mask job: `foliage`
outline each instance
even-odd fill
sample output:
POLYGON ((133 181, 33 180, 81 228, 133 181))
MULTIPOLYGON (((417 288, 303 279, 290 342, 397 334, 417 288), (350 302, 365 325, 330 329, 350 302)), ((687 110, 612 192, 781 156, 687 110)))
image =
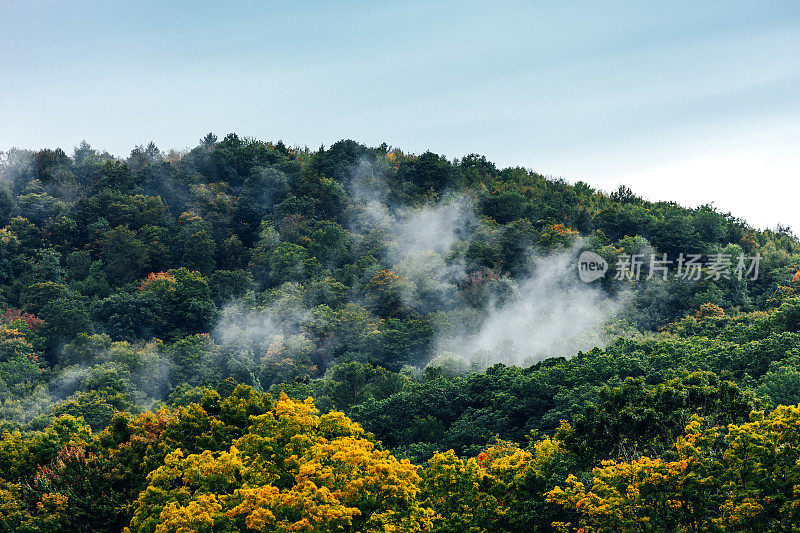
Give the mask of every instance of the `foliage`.
POLYGON ((784 531, 798 528, 800 360, 800 243, 787 228, 761 231, 707 204, 693 209, 643 199, 625 186, 609 194, 519 168, 499 168, 476 153, 453 161, 432 152, 415 155, 384 145, 372 148, 347 139, 316 150, 210 132, 190 151, 164 153, 150 142, 121 159, 82 143, 71 156, 60 149, 0 153, 0 441, 0 531, 438 531, 442 532, 755 530, 784 531), (559 358, 549 351, 517 354, 526 367, 494 364, 508 353, 526 351, 503 341, 472 354, 458 352, 480 331, 528 300, 546 302, 549 290, 580 290, 561 282, 541 283, 552 263, 574 265, 580 252, 591 250, 609 262, 609 272, 588 290, 623 307, 589 350, 559 358), (622 253, 761 257, 758 277, 716 276, 706 267, 697 279, 661 278, 645 266, 642 281, 612 281, 622 253))

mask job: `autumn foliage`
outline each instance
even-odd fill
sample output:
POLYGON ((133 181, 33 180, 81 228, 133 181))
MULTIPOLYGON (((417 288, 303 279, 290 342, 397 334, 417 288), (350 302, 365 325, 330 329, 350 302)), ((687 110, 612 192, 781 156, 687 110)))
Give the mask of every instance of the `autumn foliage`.
POLYGON ((251 417, 248 430, 227 449, 189 453, 178 448, 164 457, 164 464, 148 475, 148 485, 139 496, 129 530, 138 532, 193 531, 197 530, 232 531, 431 531, 434 512, 417 501, 421 489, 418 468, 405 461, 399 461, 370 440, 359 426, 336 411, 319 416, 310 399, 304 402, 292 401, 284 395, 262 414, 251 417))
POLYGON ((152 142, 121 158, 81 143, 70 156, 61 149, 0 151, 0 532, 375 532, 500 533, 570 531, 787 531, 796 530, 800 485, 796 407, 800 398, 800 242, 788 228, 761 231, 711 205, 694 208, 646 200, 624 186, 611 194, 519 167, 500 168, 477 153, 454 158, 344 140, 318 150, 210 132, 192 149, 162 153, 152 142), (694 278, 654 275, 652 257, 701 257, 760 258, 759 276, 715 275, 707 266, 694 278), (576 259, 586 250, 619 267, 621 255, 642 256, 641 279, 617 284, 611 271, 588 287, 575 276, 576 259))
POLYGON ((162 292, 165 290, 169 290, 173 285, 175 281, 175 277, 171 274, 166 272, 160 272, 156 273, 150 273, 140 284, 139 291, 147 291, 162 292))
POLYGON ((725 316, 725 313, 723 309, 717 305, 712 303, 704 303, 698 310, 695 314, 695 316, 698 320, 702 320, 712 318, 721 318, 725 316))

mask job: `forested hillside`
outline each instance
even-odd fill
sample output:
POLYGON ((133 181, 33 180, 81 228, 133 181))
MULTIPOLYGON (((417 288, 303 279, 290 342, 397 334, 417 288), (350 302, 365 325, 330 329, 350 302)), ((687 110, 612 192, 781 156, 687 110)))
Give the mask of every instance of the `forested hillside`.
POLYGON ((384 145, 372 149, 350 140, 315 150, 210 133, 193 150, 162 152, 151 143, 120 159, 83 143, 69 155, 61 149, 0 152, 0 447, 0 531, 415 531, 460 532, 599 531, 789 531, 800 526, 800 265, 800 243, 787 227, 762 231, 709 205, 691 209, 669 202, 647 202, 625 186, 610 194, 519 168, 500 169, 480 155, 451 159, 429 152, 417 155, 384 145), (587 251, 604 270, 589 281, 581 270, 587 251))

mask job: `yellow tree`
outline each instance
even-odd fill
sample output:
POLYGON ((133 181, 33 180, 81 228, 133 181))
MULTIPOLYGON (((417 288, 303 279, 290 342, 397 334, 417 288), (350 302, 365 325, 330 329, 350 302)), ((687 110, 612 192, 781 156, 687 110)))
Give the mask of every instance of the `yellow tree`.
MULTIPOLYGON (((546 494, 558 478, 562 480, 568 468, 576 462, 565 449, 559 439, 546 437, 533 443, 527 450, 511 442, 500 441, 474 458, 462 460, 452 451, 436 454, 427 464, 422 474, 424 490, 427 501, 437 513, 436 531, 441 533, 523 531, 548 530, 557 509, 554 504, 545 502, 546 494)), ((565 424, 558 431, 557 438, 571 429, 565 424)))
POLYGON ((548 494, 548 499, 575 515, 575 520, 553 524, 561 531, 607 532, 614 531, 794 531, 800 529, 800 406, 780 406, 767 416, 760 412, 751 413, 751 422, 725 427, 704 427, 704 419, 695 417, 687 427, 685 436, 678 439, 675 446, 676 461, 642 457, 630 462, 606 461, 592 471, 592 487, 588 488, 574 476, 567 477, 565 488, 558 486, 548 494))
POLYGON ((589 489, 573 475, 567 476, 565 488, 557 486, 547 494, 548 500, 561 506, 576 516, 575 521, 560 521, 553 524, 559 531, 581 531, 588 533, 627 531, 719 531, 718 516, 718 481, 721 469, 717 452, 720 436, 716 428, 703 428, 703 419, 695 417, 687 427, 686 436, 679 438, 676 444, 677 459, 673 461, 643 456, 633 461, 604 461, 592 471, 592 485, 589 489))
POLYGON ((726 496, 721 506, 720 524, 730 530, 751 529, 765 531, 795 531, 800 529, 800 406, 780 406, 767 416, 760 412, 752 413, 750 422, 737 426, 730 426, 725 439, 726 445, 723 457, 724 470, 720 476, 721 492, 726 496))
POLYGON ((422 474, 426 501, 437 513, 435 530, 439 533, 458 533, 462 532, 481 533, 501 530, 500 523, 507 510, 498 500, 495 494, 499 488, 498 483, 475 458, 463 460, 451 450, 445 453, 437 453, 428 462, 422 474))
POLYGON ((228 451, 184 455, 179 449, 167 456, 165 464, 150 474, 148 487, 140 494, 129 531, 164 533, 170 532, 235 531, 320 532, 341 531, 384 532, 390 531, 423 532, 432 530, 435 511, 418 503, 421 483, 417 467, 406 461, 397 460, 366 435, 362 428, 337 411, 319 416, 311 400, 297 402, 283 395, 266 413, 251 417, 251 424, 246 434, 235 441, 228 451))

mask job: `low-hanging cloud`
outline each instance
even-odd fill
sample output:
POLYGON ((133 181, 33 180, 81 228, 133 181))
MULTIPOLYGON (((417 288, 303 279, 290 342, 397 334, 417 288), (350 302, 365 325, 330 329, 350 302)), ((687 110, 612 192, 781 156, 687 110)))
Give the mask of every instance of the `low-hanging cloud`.
POLYGON ((532 262, 531 275, 517 282, 516 291, 501 302, 496 298, 491 301, 483 319, 464 328, 456 328, 455 333, 439 340, 440 352, 455 354, 460 360, 482 368, 495 363, 526 365, 552 357, 569 357, 579 352, 607 344, 609 340, 604 331, 609 322, 621 312, 627 301, 626 296, 610 297, 597 286, 582 283, 576 275, 573 261, 575 250, 567 250, 550 255, 534 258, 532 262))

